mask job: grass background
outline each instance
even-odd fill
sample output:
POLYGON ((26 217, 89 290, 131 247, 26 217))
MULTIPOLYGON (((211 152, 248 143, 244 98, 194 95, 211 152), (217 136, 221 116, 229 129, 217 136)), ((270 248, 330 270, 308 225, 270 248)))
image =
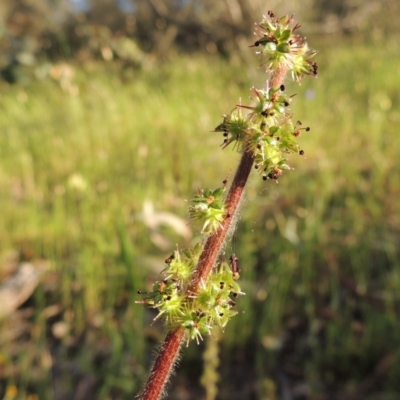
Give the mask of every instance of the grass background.
MULTIPOLYGON (((190 246, 192 239, 181 236, 175 225, 151 226, 152 220, 143 210, 145 202, 152 201, 155 216, 166 211, 187 221, 187 201, 199 187, 218 187, 226 177, 232 177, 239 155, 230 149, 219 149, 223 137, 211 131, 220 123, 222 114, 230 111, 239 99, 248 104, 249 88, 264 81, 262 70, 254 72, 252 54, 246 64, 207 57, 182 55, 164 64, 133 71, 92 64, 73 68, 74 76, 64 80, 38 80, 26 85, 3 86, 0 101, 0 247, 1 267, 13 261, 31 261, 44 273, 33 297, 14 315, 0 322, 0 377, 4 399, 14 388, 17 399, 61 399, 68 398, 129 399, 138 391, 145 377, 155 345, 163 338, 162 326, 150 323, 154 315, 135 303, 138 289, 149 288, 175 245, 190 246)), ((278 399, 288 390, 294 399, 394 399, 400 396, 399 250, 400 216, 399 105, 400 55, 398 43, 387 42, 374 45, 343 43, 317 44, 320 75, 317 79, 304 79, 300 88, 288 83, 288 93, 298 93, 292 107, 296 117, 312 129, 300 138, 306 157, 291 157, 295 170, 284 174, 278 184, 263 181, 255 172, 251 179, 237 230, 227 249, 239 255, 245 297, 238 302, 240 313, 227 328, 217 347, 215 340, 205 345, 220 361, 218 390, 220 399, 278 399)), ((185 352, 170 391, 169 399, 215 398, 200 385, 203 347, 192 344, 185 352)), ((205 357, 209 373, 202 376, 206 387, 214 385, 213 364, 205 357)))

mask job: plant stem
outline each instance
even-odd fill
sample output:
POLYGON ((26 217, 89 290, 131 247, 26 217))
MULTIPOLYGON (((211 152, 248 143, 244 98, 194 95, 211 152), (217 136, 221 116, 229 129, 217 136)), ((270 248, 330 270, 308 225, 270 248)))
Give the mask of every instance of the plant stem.
POLYGON ((188 292, 192 294, 197 292, 200 284, 208 278, 225 241, 227 235, 235 218, 234 217, 240 203, 243 194, 244 188, 250 174, 254 159, 252 151, 245 151, 243 154, 239 164, 233 181, 225 202, 225 207, 227 211, 227 216, 222 224, 222 228, 208 238, 201 255, 196 269, 193 275, 192 280, 188 288, 188 292))
POLYGON ((146 385, 140 397, 141 400, 158 400, 162 396, 165 385, 167 382, 175 364, 177 358, 185 336, 185 332, 184 328, 176 328, 175 330, 168 332, 153 366, 146 385))
MULTIPOLYGON (((227 235, 231 227, 235 220, 235 215, 239 207, 247 180, 252 169, 254 158, 252 150, 245 150, 240 161, 234 178, 225 202, 225 208, 228 212, 220 230, 208 237, 187 292, 192 295, 197 292, 202 281, 206 281, 211 273, 213 267, 221 250, 227 235)), ((154 364, 145 387, 140 398, 142 400, 157 400, 161 398, 166 383, 173 369, 176 360, 185 337, 185 330, 181 326, 168 333, 154 364)), ((287 66, 281 66, 274 71, 269 81, 269 87, 275 87, 279 86, 283 83, 287 70, 287 66)))
MULTIPOLYGON (((196 293, 201 281, 209 276, 223 245, 225 239, 234 215, 237 210, 248 178, 253 164, 253 154, 246 150, 243 154, 226 200, 227 217, 223 223, 223 227, 214 234, 209 237, 205 245, 191 283, 188 289, 189 293, 196 293)), ((184 328, 177 328, 167 334, 163 344, 155 362, 142 395, 141 400, 158 400, 162 394, 165 385, 171 373, 177 357, 185 335, 184 328)))

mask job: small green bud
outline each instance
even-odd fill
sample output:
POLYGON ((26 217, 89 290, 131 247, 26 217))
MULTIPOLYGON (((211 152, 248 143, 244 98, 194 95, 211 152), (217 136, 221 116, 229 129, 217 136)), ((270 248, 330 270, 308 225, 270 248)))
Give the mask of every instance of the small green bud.
POLYGON ((241 145, 245 139, 247 130, 249 127, 249 121, 243 117, 241 111, 240 107, 235 107, 229 115, 224 115, 222 123, 215 128, 214 132, 223 132, 225 138, 223 144, 222 143, 223 148, 227 147, 230 143, 235 142, 239 144, 239 150, 244 150, 241 145))
POLYGON ((200 232, 209 234, 214 232, 222 227, 222 223, 225 217, 225 208, 223 200, 223 195, 226 187, 222 187, 215 190, 206 189, 200 192, 191 199, 192 204, 189 208, 189 214, 191 218, 197 220, 203 224, 202 231, 200 232))
POLYGON ((290 37, 292 32, 290 29, 285 29, 280 36, 280 38, 278 38, 282 41, 286 41, 289 40, 290 37))
POLYGON ((276 48, 276 50, 280 52, 281 53, 290 53, 290 47, 288 43, 280 43, 276 48))

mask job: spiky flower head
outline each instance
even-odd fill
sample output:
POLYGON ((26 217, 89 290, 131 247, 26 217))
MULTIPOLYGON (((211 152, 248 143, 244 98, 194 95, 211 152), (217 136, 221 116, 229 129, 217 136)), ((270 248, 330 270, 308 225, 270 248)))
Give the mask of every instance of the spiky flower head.
POLYGON ((267 16, 263 16, 263 20, 257 26, 255 33, 259 38, 254 44, 255 47, 262 47, 258 53, 266 57, 267 72, 284 65, 290 70, 293 78, 298 81, 305 75, 317 75, 317 64, 311 60, 316 53, 308 47, 306 40, 295 32, 301 27, 297 24, 291 27, 293 20, 293 16, 277 18, 270 10, 267 16))
POLYGON ((214 131, 223 132, 224 140, 223 144, 224 148, 232 142, 238 151, 249 150, 254 154, 255 168, 261 173, 264 180, 269 179, 277 180, 282 175, 283 171, 291 169, 287 163, 287 156, 291 153, 305 154, 296 141, 302 130, 309 131, 308 127, 300 129, 301 122, 293 123, 289 108, 293 96, 285 94, 285 87, 282 83, 279 87, 267 87, 263 89, 251 88, 254 104, 250 106, 239 104, 230 114, 223 117, 223 121, 214 131), (241 111, 246 110, 247 114, 241 111))
POLYGON ((159 311, 154 320, 161 319, 165 322, 167 328, 172 329, 182 327, 188 331, 187 340, 196 340, 198 344, 204 335, 210 335, 214 326, 225 327, 228 322, 238 312, 232 309, 236 305, 234 298, 244 294, 236 281, 240 271, 237 266, 237 258, 232 255, 229 262, 222 258, 207 281, 202 281, 198 293, 192 293, 187 289, 190 283, 191 273, 198 260, 201 246, 197 245, 194 249, 177 250, 165 260, 166 266, 162 273, 164 278, 155 282, 152 291, 147 293, 139 292, 143 297, 139 302, 159 311))
POLYGON ((224 148, 233 142, 237 145, 239 151, 243 151, 242 145, 245 138, 247 130, 250 128, 250 121, 242 115, 241 108, 240 106, 236 106, 231 112, 231 113, 223 116, 223 122, 215 128, 214 132, 223 132, 224 139, 222 147, 224 148))
POLYGON ((189 208, 189 214, 191 218, 200 221, 203 225, 201 232, 206 234, 213 233, 220 228, 226 214, 224 205, 223 196, 225 190, 225 186, 215 190, 207 189, 201 191, 190 200, 192 204, 189 208))

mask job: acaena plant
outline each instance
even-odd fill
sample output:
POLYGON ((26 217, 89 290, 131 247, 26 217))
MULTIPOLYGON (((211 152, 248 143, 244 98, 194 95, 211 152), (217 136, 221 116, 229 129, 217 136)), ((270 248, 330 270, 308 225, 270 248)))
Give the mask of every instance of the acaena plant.
POLYGON ((290 153, 304 154, 297 141, 302 131, 309 131, 308 127, 302 129, 300 121, 294 122, 289 107, 294 97, 285 92, 284 79, 289 76, 298 83, 304 75, 317 75, 317 64, 312 60, 315 54, 308 46, 306 40, 297 33, 299 25, 294 25, 292 16, 277 17, 270 11, 256 27, 257 41, 250 47, 256 47, 268 75, 265 88, 250 88, 253 103, 249 105, 236 105, 231 112, 223 116, 222 122, 215 128, 215 132, 221 132, 223 136, 222 148, 230 146, 242 154, 239 164, 229 190, 226 195, 226 181, 217 189, 204 189, 193 197, 189 210, 190 217, 201 224, 202 239, 193 249, 176 249, 166 260, 161 279, 154 283, 152 292, 140 292, 142 299, 137 302, 158 310, 157 319, 162 319, 168 332, 153 365, 146 384, 138 398, 145 400, 156 400, 161 398, 182 344, 194 340, 198 343, 206 335, 210 335, 216 325, 223 329, 235 314, 236 297, 244 294, 238 283, 240 271, 237 258, 233 253, 227 260, 222 251, 225 240, 236 222, 236 217, 246 183, 253 166, 265 180, 277 181, 284 171, 291 169, 286 159, 290 153))

